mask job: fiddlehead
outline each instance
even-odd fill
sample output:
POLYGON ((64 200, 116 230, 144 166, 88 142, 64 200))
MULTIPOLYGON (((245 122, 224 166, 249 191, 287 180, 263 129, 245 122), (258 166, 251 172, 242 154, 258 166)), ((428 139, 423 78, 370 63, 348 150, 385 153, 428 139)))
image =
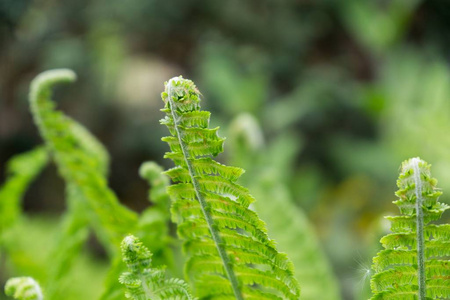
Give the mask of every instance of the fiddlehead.
POLYGON ((168 115, 160 122, 167 126, 172 136, 163 138, 169 145, 171 150, 165 157, 172 159, 176 166, 165 173, 176 183, 168 189, 173 201, 172 208, 173 219, 178 225, 178 233, 184 240, 184 248, 188 255, 186 266, 186 272, 196 287, 196 291, 201 298, 216 299, 297 299, 299 295, 299 287, 293 275, 293 266, 286 256, 277 251, 272 240, 268 238, 265 225, 248 206, 255 200, 245 188, 235 183, 244 171, 239 168, 222 165, 211 158, 222 152, 224 139, 217 135, 218 128, 208 129, 210 113, 200 109, 200 94, 193 82, 176 76, 168 82, 162 96, 165 106, 163 110, 168 115))
POLYGON ((163 269, 159 268, 152 268, 152 253, 135 237, 131 235, 125 238, 121 244, 123 260, 128 267, 129 272, 123 273, 119 280, 122 284, 126 286, 126 297, 130 299, 139 300, 189 300, 194 299, 190 292, 189 287, 184 281, 177 279, 165 279, 165 273, 163 269))
POLYGON ((400 208, 401 216, 386 217, 391 221, 391 232, 380 240, 385 249, 379 252, 372 262, 375 273, 371 281, 371 287, 374 294, 373 299, 446 299, 450 297, 450 245, 450 224, 435 225, 430 222, 439 220, 443 212, 450 208, 449 206, 438 201, 439 196, 443 193, 436 188, 437 180, 431 177, 430 165, 417 157, 403 162, 397 185, 399 189, 396 193, 398 200, 393 202, 400 208))
POLYGON ((39 285, 33 278, 29 277, 15 277, 17 278, 12 278, 8 280, 5 286, 5 294, 19 300, 42 300, 44 299, 42 291, 39 285))

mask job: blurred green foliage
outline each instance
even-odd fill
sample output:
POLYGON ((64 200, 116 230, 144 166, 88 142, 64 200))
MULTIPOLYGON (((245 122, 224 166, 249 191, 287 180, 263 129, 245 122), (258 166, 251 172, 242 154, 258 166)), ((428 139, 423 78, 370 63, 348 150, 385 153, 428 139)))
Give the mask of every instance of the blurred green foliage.
MULTIPOLYGON (((399 162, 409 157, 419 156, 431 163, 444 191, 450 189, 449 124, 450 78, 448 56, 450 45, 450 7, 445 0, 411 1, 359 1, 303 0, 265 1, 149 0, 107 1, 1 0, 0 9, 0 181, 4 181, 5 162, 15 154, 27 151, 42 143, 28 113, 26 101, 30 79, 43 69, 70 67, 78 73, 81 81, 60 95, 62 109, 92 131, 106 146, 112 157, 110 184, 122 201, 132 209, 140 211, 147 207, 145 182, 138 178, 137 169, 143 160, 155 160, 169 166, 162 158, 165 146, 157 141, 167 133, 158 123, 162 82, 173 76, 181 74, 193 79, 203 92, 208 110, 213 112, 215 125, 227 126, 239 113, 246 112, 256 118, 262 129, 261 140, 269 149, 284 137, 288 141, 277 150, 290 160, 283 166, 269 158, 248 171, 243 178, 254 178, 260 164, 277 166, 277 174, 290 174, 283 182, 298 207, 303 208, 313 224, 340 284, 343 299, 367 299, 368 281, 364 281, 364 275, 379 247, 378 240, 388 230, 381 216, 390 210, 399 162)), ((57 216, 65 209, 63 184, 52 168, 41 176, 26 195, 24 205, 32 221, 45 211, 57 216)), ((99 289, 93 288, 96 278, 86 280, 83 291, 92 295, 80 295, 79 299, 95 299, 99 289)), ((247 158, 222 156, 223 161, 232 160, 244 167, 247 158)), ((8 269, 0 258, 0 281, 4 282, 8 269)), ((86 265, 81 271, 84 279, 98 271, 86 265)), ((45 239, 37 224, 29 234, 45 239)), ((95 242, 90 242, 86 253, 95 252, 95 242)), ((448 203, 448 192, 441 201, 448 203)))

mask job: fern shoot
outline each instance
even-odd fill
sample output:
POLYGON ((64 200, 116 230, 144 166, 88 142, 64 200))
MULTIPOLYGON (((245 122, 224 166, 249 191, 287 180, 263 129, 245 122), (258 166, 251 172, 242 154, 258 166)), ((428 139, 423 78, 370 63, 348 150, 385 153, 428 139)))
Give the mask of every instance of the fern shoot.
POLYGON ((5 289, 5 294, 19 300, 42 300, 44 299, 42 291, 39 285, 33 278, 29 277, 14 277, 16 278, 11 278, 6 282, 5 289))
POLYGON ((184 249, 188 256, 185 269, 187 275, 194 285, 197 295, 204 299, 299 299, 300 290, 293 273, 293 267, 286 255, 277 251, 273 240, 269 239, 265 225, 249 207, 254 200, 247 189, 235 183, 244 171, 240 168, 224 166, 211 158, 223 151, 223 139, 217 135, 218 128, 208 129, 210 113, 200 109, 200 94, 193 82, 181 77, 175 77, 168 81, 162 96, 165 106, 163 110, 167 116, 160 122, 167 126, 172 136, 163 138, 170 146, 171 151, 164 156, 173 160, 176 166, 165 173, 176 183, 169 187, 168 191, 173 201, 172 208, 173 219, 178 225, 178 234, 184 241, 184 249))
POLYGON ((127 291, 125 295, 128 299, 141 300, 189 300, 194 299, 190 292, 189 287, 185 282, 179 279, 166 279, 164 270, 161 268, 152 268, 152 253, 135 237, 129 234, 123 241, 121 245, 123 260, 128 267, 129 272, 123 273, 119 279, 120 283, 126 286, 127 291))
POLYGON ((373 299, 448 299, 450 295, 450 224, 435 225, 430 222, 439 220, 444 211, 450 208, 450 206, 438 201, 439 196, 443 193, 436 188, 437 180, 431 177, 430 165, 417 157, 403 162, 397 185, 399 189, 396 193, 398 200, 392 202, 400 208, 401 216, 386 217, 391 221, 391 229, 392 233, 385 236, 380 240, 385 249, 380 252, 374 257, 372 269, 376 272, 371 281, 371 287, 374 294, 373 299))

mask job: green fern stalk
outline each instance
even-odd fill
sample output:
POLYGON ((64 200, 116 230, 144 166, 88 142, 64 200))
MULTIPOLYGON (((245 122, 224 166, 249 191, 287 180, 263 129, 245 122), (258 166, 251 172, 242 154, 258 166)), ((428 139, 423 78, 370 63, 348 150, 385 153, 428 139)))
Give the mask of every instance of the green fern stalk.
POLYGON ((379 252, 372 262, 375 273, 371 281, 371 287, 374 294, 373 299, 448 299, 450 295, 450 224, 435 225, 430 222, 439 220, 444 211, 450 208, 450 206, 439 202, 438 198, 443 193, 436 188, 437 180, 431 177, 430 165, 417 157, 403 162, 400 175, 397 184, 399 189, 396 193, 399 199, 394 202, 399 208, 402 215, 390 217, 392 233, 382 238, 381 243, 385 249, 379 252))
POLYGON ((181 280, 177 279, 166 279, 164 270, 160 268, 152 268, 152 253, 135 237, 131 235, 125 238, 121 244, 123 260, 128 266, 129 272, 123 273, 118 281, 127 287, 126 297, 130 299, 139 300, 189 300, 194 299, 187 284, 181 280))
POLYGON ((414 181, 414 191, 416 199, 415 203, 416 215, 416 222, 417 226, 416 230, 417 242, 417 250, 418 272, 418 290, 419 300, 425 300, 426 296, 426 290, 425 267, 425 257, 424 250, 425 246, 424 237, 424 216, 423 209, 424 201, 422 191, 423 186, 419 164, 422 161, 418 158, 414 158, 410 160, 410 164, 412 168, 414 181))
POLYGON ((39 285, 33 278, 29 277, 18 277, 14 278, 10 278, 7 282, 5 286, 5 294, 19 300, 42 300, 44 299, 42 291, 39 285))
POLYGON ((168 115, 160 123, 167 125, 172 136, 163 138, 169 145, 171 150, 165 157, 172 159, 176 166, 165 173, 177 184, 171 186, 168 191, 173 200, 172 211, 174 221, 178 223, 178 233, 185 240, 184 247, 189 256, 186 266, 186 272, 195 284, 197 293, 201 298, 216 299, 297 299, 299 295, 299 287, 293 275, 293 266, 286 256, 277 252, 273 241, 268 238, 265 224, 248 207, 254 200, 247 190, 235 182, 244 171, 239 168, 226 166, 218 163, 211 158, 222 152, 224 139, 217 136, 218 128, 208 129, 210 112, 200 111, 200 94, 192 81, 177 77, 166 82, 166 90, 161 94, 166 107, 162 110, 168 115))

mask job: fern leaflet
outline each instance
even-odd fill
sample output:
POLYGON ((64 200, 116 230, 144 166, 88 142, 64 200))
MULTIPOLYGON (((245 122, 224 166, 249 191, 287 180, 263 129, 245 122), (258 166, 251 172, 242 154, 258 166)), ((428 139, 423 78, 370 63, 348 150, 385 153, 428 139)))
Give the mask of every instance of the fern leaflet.
POLYGON ((401 216, 386 217, 391 221, 391 229, 392 233, 385 236, 380 240, 385 249, 379 252, 373 260, 373 268, 375 273, 371 281, 371 287, 374 294, 373 299, 448 299, 450 295, 450 224, 435 225, 430 222, 439 220, 444 211, 450 208, 449 206, 437 200, 442 193, 436 188, 437 180, 431 177, 430 165, 417 157, 403 162, 397 185, 399 189, 396 193, 398 200, 392 202, 400 208, 401 216))
POLYGON ((200 110, 200 94, 193 82, 176 76, 166 83, 166 90, 161 94, 166 107, 162 110, 168 115, 160 122, 167 126, 172 136, 163 138, 169 145, 171 150, 165 157, 172 159, 176 166, 165 173, 176 183, 167 190, 173 201, 172 208, 173 219, 178 225, 178 235, 184 239, 184 250, 189 254, 185 269, 189 278, 193 281, 198 297, 207 299, 298 299, 300 291, 298 284, 293 275, 293 266, 286 256, 277 251, 273 241, 268 237, 265 225, 249 207, 254 200, 247 189, 235 183, 244 171, 239 168, 222 165, 211 158, 222 152, 224 139, 217 135, 218 128, 208 129, 210 113, 200 110))
POLYGON ((160 268, 151 268, 152 259, 152 253, 135 237, 130 235, 123 240, 121 248, 124 262, 126 263, 130 271, 122 274, 119 280, 127 288, 126 297, 130 299, 139 300, 177 300, 194 299, 187 284, 181 280, 177 279, 166 279, 164 270, 160 268))

